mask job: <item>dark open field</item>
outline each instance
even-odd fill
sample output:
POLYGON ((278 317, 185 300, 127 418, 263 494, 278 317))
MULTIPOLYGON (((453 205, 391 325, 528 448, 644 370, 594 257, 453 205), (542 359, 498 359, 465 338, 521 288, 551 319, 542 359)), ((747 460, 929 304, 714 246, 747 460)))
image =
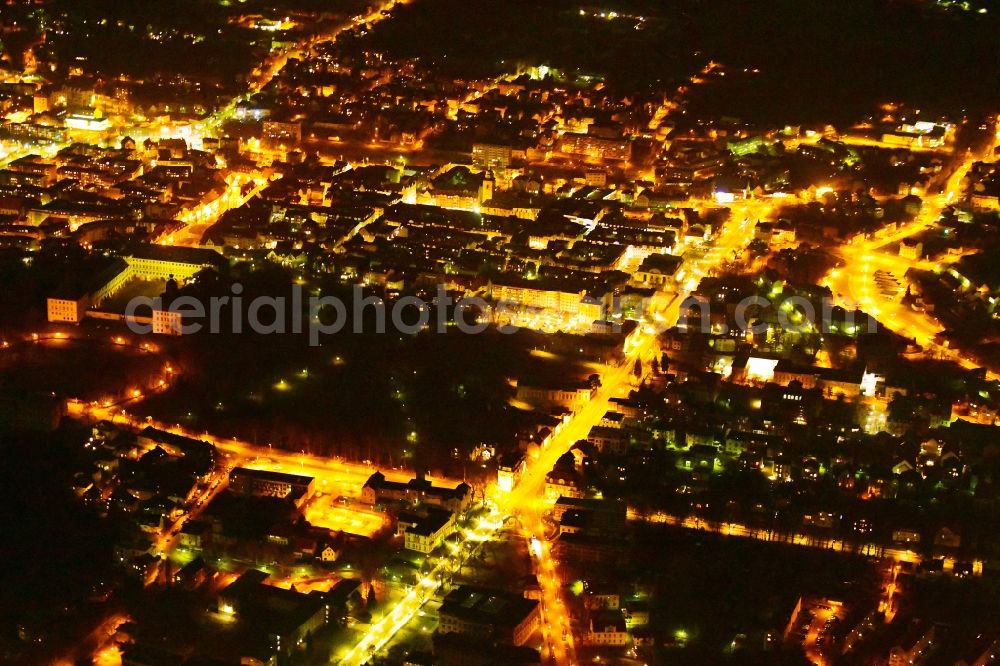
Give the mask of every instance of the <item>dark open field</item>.
POLYGON ((624 89, 645 90, 685 79, 712 59, 725 65, 726 77, 694 90, 688 116, 728 116, 767 123, 852 121, 872 112, 877 103, 892 100, 912 103, 927 113, 948 113, 960 118, 964 111, 992 111, 999 98, 995 84, 1000 76, 1000 61, 995 48, 1000 12, 944 12, 933 2, 874 0, 831 2, 827 0, 679 0, 669 3, 646 0, 588 3, 575 0, 416 0, 364 38, 366 46, 405 56, 418 56, 460 74, 477 75, 513 70, 513 63, 542 64, 602 74, 624 89), (601 20, 592 16, 595 8, 646 18, 639 30, 632 19, 601 20))

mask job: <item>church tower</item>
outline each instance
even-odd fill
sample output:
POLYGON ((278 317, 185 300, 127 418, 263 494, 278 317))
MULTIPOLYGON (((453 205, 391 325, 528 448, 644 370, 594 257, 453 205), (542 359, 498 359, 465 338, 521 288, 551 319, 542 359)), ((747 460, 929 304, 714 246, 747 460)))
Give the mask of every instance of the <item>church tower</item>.
POLYGON ((495 183, 495 179, 492 170, 487 170, 481 184, 479 197, 480 203, 484 203, 492 199, 494 195, 495 183))

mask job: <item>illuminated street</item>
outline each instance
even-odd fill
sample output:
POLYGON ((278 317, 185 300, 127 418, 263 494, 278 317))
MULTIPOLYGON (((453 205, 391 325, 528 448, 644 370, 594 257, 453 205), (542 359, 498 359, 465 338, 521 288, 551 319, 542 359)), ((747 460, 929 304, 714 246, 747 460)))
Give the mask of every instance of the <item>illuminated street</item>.
MULTIPOLYGON (((539 515, 548 504, 544 498, 545 477, 559 458, 578 441, 585 438, 606 412, 610 398, 626 396, 633 382, 632 369, 637 358, 647 358, 655 350, 656 335, 643 330, 627 351, 625 360, 618 365, 606 369, 601 376, 601 385, 592 399, 557 430, 536 458, 529 461, 517 485, 509 493, 494 489, 488 495, 498 517, 518 516, 538 545, 533 547, 539 570, 538 576, 542 587, 546 621, 543 625, 543 638, 550 647, 552 657, 560 664, 574 664, 572 628, 561 598, 563 582, 559 577, 539 515)), ((399 631, 414 618, 439 585, 447 564, 443 562, 434 570, 381 620, 373 625, 358 644, 339 659, 342 664, 361 664, 370 655, 378 652, 399 631)), ((720 247, 714 248, 692 272, 696 275, 708 274, 717 263, 743 248, 752 236, 753 225, 735 215, 720 236, 720 247)), ((661 315, 661 323, 676 322, 683 297, 679 293, 661 315)), ((502 517, 482 526, 473 533, 467 543, 490 537, 490 533, 503 523, 502 517)))
POLYGON ((941 270, 943 265, 929 261, 912 261, 899 256, 895 250, 897 243, 937 225, 943 211, 962 194, 962 184, 976 160, 991 154, 1000 141, 1000 132, 994 119, 993 141, 977 156, 969 153, 955 166, 941 186, 943 192, 926 198, 916 219, 888 233, 882 233, 871 239, 857 237, 840 246, 839 252, 846 266, 831 271, 824 281, 832 290, 836 302, 850 309, 860 307, 891 329, 915 340, 917 344, 944 358, 952 358, 966 367, 975 367, 974 363, 941 345, 936 338, 943 328, 929 313, 916 311, 900 302, 899 297, 888 299, 876 294, 874 274, 876 270, 887 271, 905 284, 905 273, 912 268, 927 270, 941 270))
POLYGON ((1000 645, 994 574, 1000 567, 997 442, 1000 434, 1000 61, 995 57, 1000 14, 989 0, 870 0, 859 3, 524 3, 483 0, 308 0, 141 3, 35 0, 5 3, 0 20, 0 444, 9 463, 0 477, 5 578, 0 588, 0 662, 13 665, 202 666, 209 664, 392 666, 739 664, 989 664, 1000 645))

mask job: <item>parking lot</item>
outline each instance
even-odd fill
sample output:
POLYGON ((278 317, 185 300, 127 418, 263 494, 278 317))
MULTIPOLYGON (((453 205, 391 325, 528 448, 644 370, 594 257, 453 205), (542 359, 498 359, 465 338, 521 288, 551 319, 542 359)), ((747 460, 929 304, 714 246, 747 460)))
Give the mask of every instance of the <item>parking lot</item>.
POLYGON ((889 301, 895 300, 899 297, 902 290, 903 290, 902 283, 893 273, 883 270, 877 270, 874 274, 874 279, 877 291, 882 299, 889 301))
POLYGON ((314 498, 306 507, 305 516, 309 523, 315 526, 327 529, 342 531, 349 534, 370 537, 382 529, 384 522, 384 515, 363 508, 353 500, 339 499, 331 495, 321 494, 314 498))

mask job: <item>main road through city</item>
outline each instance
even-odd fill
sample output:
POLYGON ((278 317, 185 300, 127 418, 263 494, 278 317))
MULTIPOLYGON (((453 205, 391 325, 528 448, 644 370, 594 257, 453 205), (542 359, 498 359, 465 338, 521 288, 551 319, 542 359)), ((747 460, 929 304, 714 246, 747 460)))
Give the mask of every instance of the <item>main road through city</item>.
MULTIPOLYGON (((546 648, 558 664, 574 663, 569 617, 562 603, 562 588, 540 516, 548 506, 544 497, 545 476, 578 440, 585 439, 607 410, 610 398, 627 394, 633 384, 635 360, 642 359, 646 368, 656 352, 657 333, 677 323, 682 303, 696 281, 741 252, 752 240, 756 220, 770 215, 769 202, 750 202, 737 204, 714 245, 688 265, 685 285, 651 323, 643 324, 626 344, 624 360, 603 370, 601 385, 589 402, 559 427, 535 459, 530 460, 519 483, 509 493, 490 492, 493 513, 469 534, 466 548, 491 538, 507 517, 517 516, 531 537, 539 581, 543 589, 546 648)), ((196 502, 196 506, 162 531, 157 540, 157 550, 169 553, 184 522, 193 519, 225 485, 225 472, 237 465, 308 475, 317 479, 318 489, 326 495, 356 497, 368 477, 377 469, 371 465, 295 453, 189 430, 177 424, 162 423, 130 413, 127 408, 142 398, 141 393, 119 401, 99 404, 70 401, 71 414, 82 418, 109 421, 139 429, 150 426, 212 443, 227 458, 196 502)), ((345 664, 363 664, 414 618, 440 584, 449 563, 444 562, 411 591, 363 635, 360 641, 338 659, 345 664)), ((406 481, 411 474, 404 470, 383 470, 388 479, 406 481)), ((440 485, 456 485, 457 479, 429 479, 440 485)))
MULTIPOLYGON (((733 213, 714 245, 699 258, 688 262, 684 282, 678 294, 656 318, 656 325, 647 324, 633 336, 621 363, 605 369, 600 387, 590 401, 556 431, 536 459, 530 460, 519 483, 508 493, 491 492, 492 514, 469 534, 466 548, 492 537, 506 518, 516 515, 531 536, 539 581, 542 586, 546 627, 543 631, 550 655, 558 663, 575 663, 568 615, 561 600, 562 588, 540 517, 547 505, 544 496, 545 476, 577 441, 584 439, 607 411, 610 398, 627 394, 634 380, 633 369, 636 359, 648 361, 656 351, 657 327, 669 327, 677 323, 682 302, 697 281, 726 262, 735 259, 753 238, 754 221, 771 216, 771 202, 759 200, 736 203, 731 208, 733 213)), ((353 497, 375 469, 371 466, 280 451, 201 433, 188 432, 181 426, 157 423, 128 414, 121 406, 89 408, 89 416, 124 422, 137 428, 152 424, 165 430, 209 441, 230 458, 225 468, 238 464, 305 474, 317 478, 322 492, 353 497)), ((337 658, 344 664, 364 663, 415 617, 439 586, 449 564, 443 563, 369 628, 356 645, 337 658)), ((197 137, 210 133, 232 117, 237 103, 264 88, 281 69, 289 57, 306 51, 321 41, 335 40, 344 29, 381 20, 399 1, 390 0, 330 32, 269 56, 248 91, 208 119, 185 128, 181 135, 197 137)), ((224 202, 182 221, 206 225, 243 198, 227 190, 224 202)), ((166 529, 157 544, 168 551, 182 523, 198 513, 194 510, 166 529)), ((226 484, 220 474, 197 504, 204 505, 226 484)), ((181 229, 173 239, 190 245, 196 242, 193 234, 181 229)), ((403 471, 386 474, 403 480, 408 476, 403 471)), ((441 483, 458 483, 453 480, 437 480, 441 483)))
MULTIPOLYGON (((589 402, 560 426, 534 459, 529 460, 519 481, 510 492, 492 491, 489 498, 494 507, 490 518, 483 521, 469 536, 464 547, 473 548, 477 542, 491 538, 508 517, 518 517, 531 537, 546 620, 543 630, 547 648, 557 664, 575 663, 568 615, 562 601, 562 585, 539 517, 546 507, 544 492, 545 478, 561 456, 568 452, 575 443, 587 437, 592 427, 597 425, 608 409, 610 398, 628 395, 634 379, 633 369, 637 359, 649 360, 656 351, 658 328, 648 323, 640 329, 626 346, 624 361, 606 368, 601 378, 601 385, 589 402)), ((364 664, 414 618, 439 587, 451 564, 446 558, 384 616, 373 624, 351 649, 334 657, 335 662, 349 666, 364 664)), ((688 276, 695 280, 707 274, 747 246, 752 241, 756 220, 749 215, 767 216, 770 204, 762 202, 747 202, 733 207, 733 214, 724 226, 714 247, 689 267, 688 276)), ((659 325, 667 329, 678 321, 681 306, 689 292, 683 288, 658 316, 659 325)))

